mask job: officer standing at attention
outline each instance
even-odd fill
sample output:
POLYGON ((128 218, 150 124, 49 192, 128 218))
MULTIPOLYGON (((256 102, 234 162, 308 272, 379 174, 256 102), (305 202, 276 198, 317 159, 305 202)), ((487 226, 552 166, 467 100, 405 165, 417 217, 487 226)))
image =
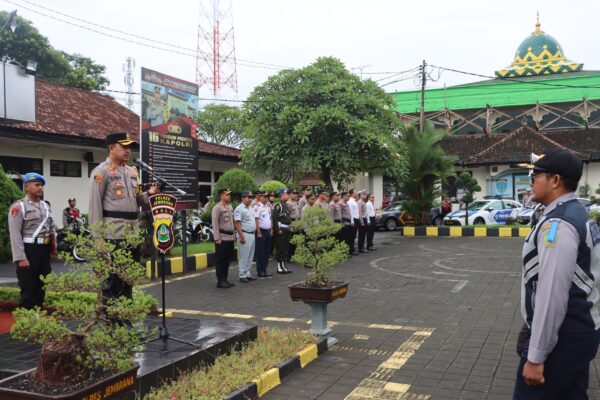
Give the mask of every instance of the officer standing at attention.
POLYGON ((287 269, 285 264, 287 260, 290 237, 290 227, 291 221, 289 209, 287 205, 288 197, 289 195, 285 189, 281 189, 279 192, 279 202, 275 205, 272 216, 273 226, 273 231, 275 246, 277 265, 277 273, 282 274, 292 273, 293 271, 287 269))
POLYGON ((317 198, 316 197, 313 193, 309 193, 307 196, 307 202, 301 210, 300 212, 302 216, 304 215, 305 211, 309 208, 315 207, 316 205, 317 198))
MULTIPOLYGON (((331 194, 331 200, 328 206, 328 211, 329 215, 333 221, 333 222, 341 225, 342 223, 341 208, 339 204, 339 193, 334 190, 331 194)), ((335 235, 336 239, 339 241, 343 241, 342 230, 341 228, 335 235)))
POLYGON ((348 246, 349 255, 356 255, 353 248, 354 236, 354 229, 352 225, 352 218, 348 202, 350 198, 350 194, 347 192, 341 192, 341 199, 339 202, 341 212, 342 228, 342 237, 348 246))
POLYGON ((302 189, 302 196, 299 201, 298 204, 299 210, 303 210, 301 209, 306 205, 307 201, 307 197, 311 192, 311 190, 308 186, 304 186, 302 189))
POLYGON ((350 236, 350 242, 348 243, 351 249, 351 253, 356 255, 359 254, 355 252, 355 241, 357 236, 358 228, 360 225, 360 215, 357 201, 356 200, 357 194, 354 189, 350 188, 348 192, 350 196, 347 202, 350 209, 352 224, 351 223, 352 229, 350 236))
MULTIPOLYGON (((130 146, 135 143, 128 133, 110 133, 106 138, 106 143, 108 150, 108 158, 91 171, 89 186, 90 197, 89 206, 89 224, 94 225, 101 221, 112 224, 114 228, 105 239, 113 241, 118 247, 120 242, 124 239, 123 230, 126 226, 133 227, 138 227, 139 206, 148 202, 148 196, 160 192, 154 184, 147 192, 139 193, 138 178, 137 170, 127 164, 131 151, 130 146)), ((121 279, 115 274, 111 274, 103 286, 102 292, 104 301, 121 296, 132 298, 132 287, 121 279)), ((135 262, 139 262, 140 254, 137 249, 130 251, 135 262)))
POLYGON ((366 201, 366 194, 364 190, 358 192, 359 199, 358 202, 359 213, 358 236, 358 245, 359 253, 369 253, 365 248, 365 242, 367 234, 368 217, 368 213, 366 201))
POLYGON ((368 200, 366 204, 367 206, 367 216, 368 220, 367 227, 367 250, 371 251, 375 251, 377 249, 373 245, 373 241, 375 232, 376 212, 374 204, 375 198, 373 194, 370 194, 367 196, 368 200))
POLYGON ((212 221, 214 228, 215 254, 217 259, 216 266, 217 288, 227 289, 236 285, 228 281, 228 275, 230 262, 234 255, 234 250, 235 232, 233 210, 230 204, 230 198, 231 192, 227 189, 221 189, 218 191, 219 203, 213 207, 212 214, 212 221))
POLYGON ((315 203, 315 206, 320 207, 326 209, 328 208, 328 193, 324 189, 320 189, 318 192, 318 197, 315 203))
POLYGON ((267 203, 266 192, 258 192, 257 195, 258 202, 253 209, 257 225, 256 238, 256 262, 257 276, 260 278, 267 278, 271 276, 267 271, 272 233, 272 221, 270 208, 265 204, 267 203))
POLYGON ((242 202, 236 208, 234 212, 234 219, 237 236, 239 255, 238 268, 239 266, 239 282, 246 283, 257 279, 251 276, 251 268, 255 250, 255 235, 257 227, 256 219, 253 211, 250 205, 253 197, 252 193, 248 191, 244 191, 241 195, 242 202))
MULTIPOLYGON (((289 198, 287 202, 288 207, 290 211, 290 216, 292 223, 300 218, 300 210, 298 206, 298 192, 295 190, 291 190, 289 193, 289 198)), ((288 262, 290 262, 296 250, 296 246, 290 243, 288 254, 288 262)), ((292 231, 291 235, 292 237, 298 233, 292 231)))
POLYGON ((541 219, 526 239, 523 248, 523 283, 521 291, 521 310, 525 323, 519 337, 517 348, 520 357, 513 399, 587 399, 587 389, 589 381, 589 365, 596 355, 600 336, 600 316, 597 310, 598 294, 598 283, 600 279, 600 234, 597 226, 577 199, 575 192, 582 174, 582 161, 568 150, 561 149, 550 152, 534 163, 532 174, 533 200, 546 206, 541 219))
POLYGON ((55 225, 49 205, 41 199, 45 183, 45 179, 42 175, 33 172, 24 174, 23 178, 26 194, 24 198, 14 203, 9 207, 8 222, 13 262, 17 264, 16 272, 20 289, 19 307, 29 308, 41 307, 44 301, 45 294, 40 277, 48 275, 51 271, 50 257, 57 255, 55 235, 55 225))

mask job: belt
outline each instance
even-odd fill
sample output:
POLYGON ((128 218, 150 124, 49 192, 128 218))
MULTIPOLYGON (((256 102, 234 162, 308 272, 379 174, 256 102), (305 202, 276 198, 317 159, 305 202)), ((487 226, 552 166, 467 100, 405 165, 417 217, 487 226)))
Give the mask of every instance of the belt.
POLYGON ((138 219, 139 213, 137 212, 112 211, 107 210, 103 210, 103 217, 114 218, 132 220, 134 220, 138 219))
POLYGON ((279 226, 280 229, 285 229, 289 228, 289 225, 283 224, 280 223, 279 226))
POLYGON ((249 234, 255 234, 255 231, 250 231, 242 230, 242 232, 249 234))
POLYGON ((221 234, 230 235, 234 235, 234 232, 232 231, 228 231, 219 229, 219 231, 221 234))
POLYGON ((25 237, 22 239, 24 243, 29 244, 33 244, 46 245, 50 243, 50 237, 39 237, 35 238, 31 237, 25 237))

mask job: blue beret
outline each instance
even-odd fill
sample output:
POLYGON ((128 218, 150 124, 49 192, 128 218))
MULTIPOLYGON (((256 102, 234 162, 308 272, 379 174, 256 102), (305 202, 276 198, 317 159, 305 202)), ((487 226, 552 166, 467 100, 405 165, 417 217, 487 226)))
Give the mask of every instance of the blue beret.
POLYGON ((41 182, 44 186, 46 183, 44 176, 34 172, 28 172, 30 173, 26 173, 23 177, 24 179, 24 183, 41 182))
POLYGON ((279 189, 278 192, 279 195, 286 193, 288 193, 286 189, 279 189))

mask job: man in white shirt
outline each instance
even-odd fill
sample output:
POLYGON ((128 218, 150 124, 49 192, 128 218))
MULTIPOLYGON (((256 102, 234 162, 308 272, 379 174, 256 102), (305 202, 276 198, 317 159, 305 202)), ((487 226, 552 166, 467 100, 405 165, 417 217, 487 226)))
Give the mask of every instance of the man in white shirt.
POLYGON ((352 229, 350 237, 351 243, 350 250, 351 254, 355 253, 354 243, 356 239, 357 234, 360 223, 359 208, 356 199, 357 193, 353 188, 349 190, 350 198, 347 203, 349 207, 351 215, 351 223, 352 229))
POLYGON ((374 204, 375 198, 373 194, 369 194, 367 204, 367 216, 368 220, 367 227, 367 250, 372 251, 377 250, 373 246, 373 240, 375 232, 375 228, 376 212, 374 204))
POLYGON ((267 192, 257 192, 258 203, 253 208, 257 226, 256 233, 256 243, 255 248, 256 260, 257 276, 260 278, 266 278, 272 275, 272 274, 267 273, 267 269, 271 244, 272 229, 271 214, 270 208, 267 204, 267 192))

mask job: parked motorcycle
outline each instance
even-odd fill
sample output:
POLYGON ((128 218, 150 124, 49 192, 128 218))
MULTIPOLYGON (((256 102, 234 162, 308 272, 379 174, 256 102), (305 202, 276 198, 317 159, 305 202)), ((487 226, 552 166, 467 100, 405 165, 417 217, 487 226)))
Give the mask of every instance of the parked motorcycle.
POLYGON ((71 242, 67 240, 68 233, 72 233, 79 236, 82 232, 86 235, 90 234, 89 230, 84 226, 83 221, 79 221, 71 224, 61 229, 57 230, 57 251, 71 253, 72 257, 78 262, 83 262, 86 260, 81 256, 77 246, 74 246, 71 242))
MULTIPOLYGON (((187 226, 185 232, 187 243, 211 242, 215 239, 211 225, 201 220, 199 213, 194 212, 187 222, 187 226)), ((182 246, 184 231, 181 224, 181 219, 177 218, 174 222, 175 241, 175 245, 182 246)))

